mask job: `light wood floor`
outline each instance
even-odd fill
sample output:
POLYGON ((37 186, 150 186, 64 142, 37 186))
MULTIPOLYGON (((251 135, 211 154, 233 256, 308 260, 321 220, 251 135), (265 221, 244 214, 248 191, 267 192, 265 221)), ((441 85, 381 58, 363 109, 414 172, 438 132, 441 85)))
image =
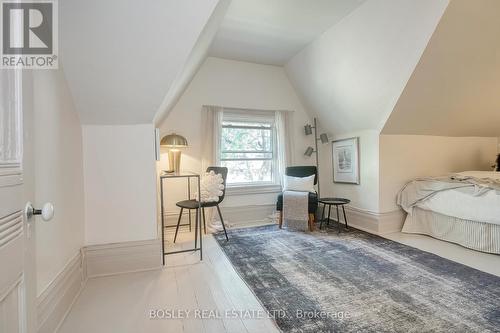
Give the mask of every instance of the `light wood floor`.
POLYGON ((494 275, 500 276, 500 255, 484 253, 469 249, 456 244, 436 239, 429 236, 397 232, 390 234, 384 235, 384 237, 403 244, 417 248, 424 251, 433 253, 445 258, 468 266, 494 275))
MULTIPOLYGON (((247 318, 251 312, 246 312, 236 318, 225 318, 224 313, 229 310, 263 312, 263 308, 251 291, 238 275, 211 235, 206 235, 203 239, 204 250, 203 261, 199 262, 199 253, 186 253, 166 256, 166 266, 163 270, 126 274, 90 279, 58 332, 64 333, 161 332, 175 333, 188 332, 198 333, 203 332, 221 333, 226 332, 279 332, 273 320, 266 318, 247 318), (201 309, 212 311, 205 314, 212 315, 218 311, 223 318, 207 319, 190 318, 180 319, 150 319, 150 309, 189 310, 201 309)), ((174 246, 169 241, 169 251, 192 247, 193 234, 185 231, 179 234, 178 244, 174 246)), ((168 233, 167 237, 173 240, 173 233, 168 233)))
MULTIPOLYGON (((58 332, 66 333, 133 332, 197 332, 279 332, 272 319, 192 319, 194 318, 153 320, 149 319, 149 311, 153 309, 164 309, 177 310, 194 309, 217 310, 222 313, 227 310, 246 310, 263 311, 262 306, 236 272, 220 249, 211 235, 206 235, 204 239, 204 260, 199 262, 199 253, 190 253, 168 256, 166 267, 162 270, 90 279, 58 332)), ((500 276, 500 255, 485 254, 425 236, 394 233, 385 237, 441 256, 460 263, 500 276)), ((193 234, 184 230, 180 235, 179 244, 173 246, 169 240, 170 249, 181 249, 192 245, 193 234)), ((174 239, 171 232, 166 238, 174 239)))

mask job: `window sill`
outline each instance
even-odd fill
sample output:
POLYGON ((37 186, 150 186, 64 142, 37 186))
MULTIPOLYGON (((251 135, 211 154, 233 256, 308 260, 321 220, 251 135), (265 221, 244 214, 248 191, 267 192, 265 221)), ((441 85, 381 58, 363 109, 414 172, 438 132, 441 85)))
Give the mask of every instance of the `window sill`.
POLYGON ((228 186, 226 190, 226 195, 249 195, 253 194, 274 193, 279 193, 283 191, 281 185, 246 185, 244 186, 228 186))

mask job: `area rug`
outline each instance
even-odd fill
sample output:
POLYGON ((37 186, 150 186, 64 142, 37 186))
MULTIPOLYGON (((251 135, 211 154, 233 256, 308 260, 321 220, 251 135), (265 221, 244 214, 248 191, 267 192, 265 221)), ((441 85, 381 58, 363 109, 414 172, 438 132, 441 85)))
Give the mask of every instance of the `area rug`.
POLYGON ((417 249, 374 235, 351 228, 348 232, 337 234, 336 230, 309 233, 281 230, 272 226, 228 230, 229 241, 225 241, 224 233, 215 235, 216 240, 237 271, 254 293, 283 332, 500 332, 500 278, 417 249))

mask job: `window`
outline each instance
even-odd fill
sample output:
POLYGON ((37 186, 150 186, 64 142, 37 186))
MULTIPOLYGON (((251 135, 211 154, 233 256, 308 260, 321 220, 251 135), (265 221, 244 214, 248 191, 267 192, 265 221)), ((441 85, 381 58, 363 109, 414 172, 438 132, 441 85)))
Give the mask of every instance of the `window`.
POLYGON ((275 127, 274 112, 270 115, 251 115, 239 113, 228 113, 224 112, 221 130, 219 155, 220 165, 228 167, 228 175, 227 182, 229 186, 262 185, 271 185, 279 183, 277 173, 276 150, 276 131, 275 127))

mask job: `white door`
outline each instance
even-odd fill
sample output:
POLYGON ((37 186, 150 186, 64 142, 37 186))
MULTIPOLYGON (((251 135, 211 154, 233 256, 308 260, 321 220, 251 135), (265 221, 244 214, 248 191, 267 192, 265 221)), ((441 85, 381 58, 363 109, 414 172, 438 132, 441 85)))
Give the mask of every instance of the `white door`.
POLYGON ((36 320, 35 306, 36 288, 34 243, 35 237, 34 219, 27 220, 24 216, 24 209, 26 202, 33 194, 31 181, 26 182, 24 175, 26 169, 29 174, 33 168, 32 158, 25 154, 31 153, 29 147, 23 148, 23 133, 32 137, 32 111, 27 111, 23 119, 22 75, 20 71, 8 70, 0 70, 0 333, 35 332, 36 320))

